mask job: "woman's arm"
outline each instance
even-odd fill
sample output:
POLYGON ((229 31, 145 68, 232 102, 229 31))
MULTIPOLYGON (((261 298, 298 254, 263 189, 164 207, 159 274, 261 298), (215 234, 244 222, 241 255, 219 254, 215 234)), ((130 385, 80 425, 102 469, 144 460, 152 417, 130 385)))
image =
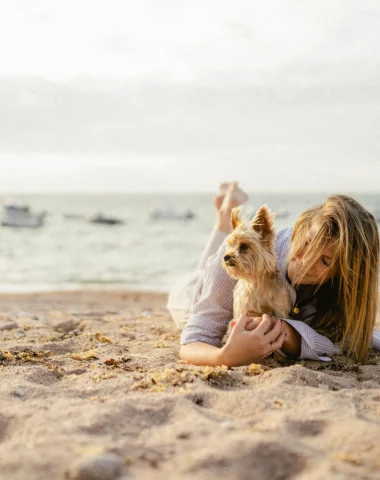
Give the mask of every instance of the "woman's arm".
MULTIPOLYGON (((338 345, 334 345, 328 338, 316 332, 310 327, 302 322, 294 320, 286 320, 282 323, 286 324, 285 330, 288 334, 284 342, 281 350, 287 357, 292 358, 307 359, 309 358, 327 361, 331 360, 329 356, 340 353, 340 349, 338 345)), ((373 331, 373 348, 380 350, 380 331, 373 331)))
POLYGON ((179 346, 180 348, 179 355, 182 360, 185 360, 189 363, 196 365, 203 365, 216 366, 224 364, 221 359, 221 348, 219 348, 209 344, 201 342, 195 342, 179 346))
POLYGON ((290 347, 290 354, 292 351, 296 354, 296 348, 299 354, 295 357, 290 358, 319 360, 326 361, 331 361, 331 356, 334 354, 339 353, 339 348, 332 343, 328 338, 318 333, 305 323, 304 322, 290 319, 283 319, 283 323, 287 324, 285 327, 287 332, 293 330, 293 340, 290 341, 290 345, 285 345, 285 349, 283 353, 288 356, 286 349, 290 347))
POLYGON ((378 350, 380 350, 380 331, 374 331, 373 334, 373 347, 378 350))
POLYGON ((252 331, 246 329, 247 325, 252 319, 245 315, 241 315, 237 321, 226 344, 221 348, 201 342, 195 342, 180 346, 180 358, 196 365, 206 365, 215 366, 219 365, 236 366, 246 365, 257 362, 272 354, 274 350, 280 349, 286 336, 286 332, 281 332, 281 322, 276 322, 273 326, 270 317, 265 316, 258 326, 252 331))
MULTIPOLYGON (((302 337, 294 328, 287 324, 284 320, 277 318, 268 316, 272 327, 278 323, 281 328, 281 333, 285 333, 285 338, 281 348, 282 352, 289 358, 296 359, 300 356, 301 352, 302 337)), ((254 317, 251 321, 247 323, 246 328, 247 330, 251 331, 257 328, 258 325, 263 321, 263 317, 254 317)), ((236 324, 236 321, 232 320, 230 323, 233 328, 236 324)))
POLYGON ((285 321, 282 321, 282 331, 286 333, 286 337, 284 341, 281 349, 284 354, 289 358, 293 359, 297 359, 300 357, 302 348, 302 336, 291 326, 285 321))
MULTIPOLYGON (((281 332, 287 333, 281 349, 279 353, 283 356, 293 359, 309 359, 325 361, 329 361, 332 359, 325 354, 330 355, 340 352, 339 347, 334 345, 328 338, 316 332, 304 322, 294 320, 269 317, 272 326, 277 323, 281 325, 281 332)), ((255 317, 253 321, 247 324, 247 329, 251 331, 255 329, 262 321, 262 317, 255 317)))

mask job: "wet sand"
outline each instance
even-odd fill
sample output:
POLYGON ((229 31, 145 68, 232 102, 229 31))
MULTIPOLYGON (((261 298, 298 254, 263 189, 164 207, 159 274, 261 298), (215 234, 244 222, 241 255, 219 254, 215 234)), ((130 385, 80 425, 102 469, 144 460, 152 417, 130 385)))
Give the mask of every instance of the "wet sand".
POLYGON ((78 478, 97 478, 94 470, 106 469, 100 478, 139 479, 281 479, 378 479, 380 470, 380 353, 372 350, 365 366, 356 365, 337 355, 331 363, 306 361, 294 362, 269 357, 262 365, 233 368, 194 367, 178 361, 179 333, 165 308, 166 294, 123 292, 57 292, 46 294, 1 295, 0 322, 0 478, 20 480, 78 478))

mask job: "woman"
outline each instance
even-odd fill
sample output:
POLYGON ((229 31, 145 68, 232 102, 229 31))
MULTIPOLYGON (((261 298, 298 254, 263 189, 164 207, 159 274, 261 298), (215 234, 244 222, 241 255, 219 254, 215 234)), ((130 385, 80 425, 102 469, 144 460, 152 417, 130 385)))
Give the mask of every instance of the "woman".
POLYGON ((170 293, 168 307, 175 321, 180 328, 187 322, 181 336, 180 358, 197 365, 220 365, 237 366, 259 361, 278 350, 281 355, 297 359, 305 358, 329 361, 332 354, 342 352, 359 361, 364 361, 369 345, 380 350, 380 332, 373 332, 378 306, 379 237, 375 219, 367 210, 351 197, 340 195, 331 196, 321 205, 308 209, 298 219, 293 229, 289 228, 279 231, 275 240, 280 272, 293 289, 295 298, 290 319, 279 319, 266 316, 252 319, 244 315, 234 321, 235 326, 225 345, 220 345, 232 317, 233 291, 236 281, 226 273, 221 264, 225 249, 224 240, 231 231, 230 219, 231 209, 248 199, 235 182, 223 186, 228 189, 215 198, 218 221, 196 272, 186 277, 176 285, 170 293))

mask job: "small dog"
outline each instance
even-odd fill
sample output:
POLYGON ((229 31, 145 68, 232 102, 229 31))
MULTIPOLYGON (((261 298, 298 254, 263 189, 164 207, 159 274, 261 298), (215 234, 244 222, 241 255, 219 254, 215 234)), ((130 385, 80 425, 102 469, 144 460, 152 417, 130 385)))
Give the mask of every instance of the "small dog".
POLYGON ((259 317, 265 313, 271 316, 283 318, 288 316, 291 306, 289 293, 278 269, 275 248, 275 233, 273 223, 273 215, 268 207, 264 205, 259 209, 251 223, 246 219, 241 219, 241 207, 233 208, 231 216, 231 225, 233 230, 227 239, 227 247, 222 264, 230 276, 239 280, 234 290, 233 301, 234 318, 237 319, 240 315, 245 314, 251 317, 259 317))

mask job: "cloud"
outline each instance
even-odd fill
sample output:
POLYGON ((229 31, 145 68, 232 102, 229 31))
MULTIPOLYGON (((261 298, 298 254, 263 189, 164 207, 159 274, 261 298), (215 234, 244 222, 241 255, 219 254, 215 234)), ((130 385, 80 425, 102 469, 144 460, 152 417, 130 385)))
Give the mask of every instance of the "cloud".
MULTIPOLYGON (((372 82, 340 85, 338 80, 306 86, 292 85, 291 75, 297 75, 294 69, 290 75, 274 79, 267 85, 252 85, 233 83, 221 77, 218 85, 203 83, 185 85, 171 82, 151 84, 128 80, 123 82, 88 80, 84 84, 75 81, 59 83, 36 78, 9 79, 0 81, 0 102, 2 109, 0 120, 0 152, 58 153, 134 155, 200 155, 211 158, 215 155, 229 156, 255 148, 270 146, 277 148, 290 146, 303 148, 339 146, 344 150, 364 152, 370 158, 379 154, 377 123, 380 111, 380 87, 372 82)), ((298 69, 301 75, 306 75, 306 69, 298 69)))
MULTIPOLYGON (((147 168, 159 165, 200 189, 234 174, 234 168, 253 170, 259 167, 268 177, 275 170, 278 185, 291 167, 303 189, 313 186, 296 168, 308 164, 308 171, 321 182, 325 177, 318 168, 322 165, 337 175, 344 162, 349 163, 351 172, 365 185, 359 166, 375 165, 379 158, 378 122, 380 106, 379 4, 375 1, 338 0, 329 4, 307 0, 277 0, 272 2, 239 0, 232 5, 229 0, 213 2, 153 1, 131 4, 122 0, 77 2, 69 0, 63 5, 45 0, 32 2, 18 1, 9 5, 6 16, 0 18, 0 42, 10 46, 5 52, 0 67, 0 157, 23 165, 26 158, 48 170, 48 162, 68 165, 131 167, 131 178, 141 179, 138 167, 147 168)), ((167 177, 161 176, 160 185, 167 185, 167 177)), ((350 183, 345 171, 341 178, 350 183)), ((92 177, 97 185, 101 177, 92 177)))

